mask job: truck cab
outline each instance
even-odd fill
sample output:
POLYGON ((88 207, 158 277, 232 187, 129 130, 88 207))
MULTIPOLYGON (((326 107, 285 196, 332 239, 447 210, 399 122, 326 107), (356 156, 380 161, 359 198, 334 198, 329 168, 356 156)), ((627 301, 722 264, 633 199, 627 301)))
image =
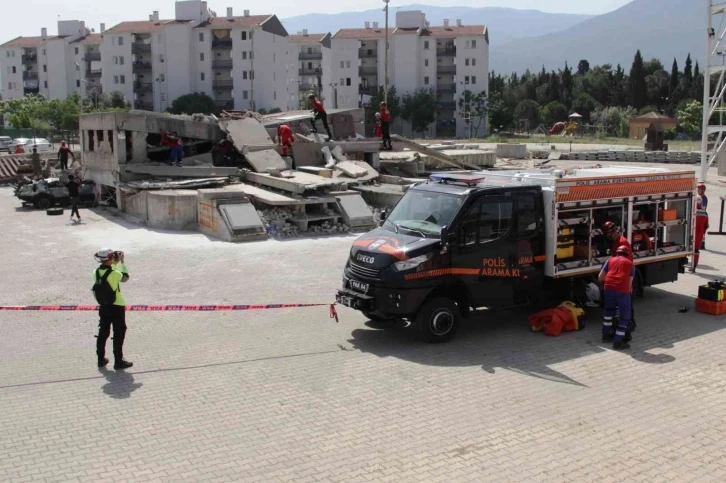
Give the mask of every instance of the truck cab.
POLYGON ((355 242, 344 270, 343 285, 336 298, 339 303, 361 311, 372 320, 411 320, 417 322, 425 339, 431 342, 445 342, 454 335, 461 317, 468 315, 470 308, 489 307, 506 307, 529 301, 536 297, 543 283, 545 254, 544 206, 541 186, 531 185, 514 186, 505 182, 488 181, 475 173, 433 176, 430 182, 412 187, 385 219, 379 228, 364 235, 355 242))

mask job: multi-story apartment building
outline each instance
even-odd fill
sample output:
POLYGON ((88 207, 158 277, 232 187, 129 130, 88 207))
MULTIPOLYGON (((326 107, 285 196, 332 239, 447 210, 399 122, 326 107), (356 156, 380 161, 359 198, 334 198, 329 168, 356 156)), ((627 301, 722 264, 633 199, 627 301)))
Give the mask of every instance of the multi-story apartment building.
POLYGON ((255 109, 287 108, 286 62, 287 50, 287 33, 275 15, 250 15, 246 9, 243 16, 234 16, 232 8, 228 8, 226 17, 216 17, 204 1, 191 0, 175 2, 175 20, 159 19, 159 12, 154 12, 147 21, 124 22, 107 30, 103 36, 103 88, 105 92, 119 90, 138 109, 165 111, 180 96, 195 92, 205 93, 214 98, 220 108, 255 109))
POLYGON ((298 110, 304 103, 306 96, 313 92, 318 96, 322 94, 322 69, 324 50, 329 50, 324 47, 325 41, 329 40, 330 34, 310 34, 306 29, 298 34, 288 36, 287 65, 287 76, 288 110, 298 110))
MULTIPOLYGON (((466 26, 458 19, 453 26, 447 21, 440 27, 431 27, 421 11, 400 11, 396 13, 395 27, 388 29, 388 70, 389 86, 395 86, 399 95, 411 93, 420 88, 433 89, 437 97, 437 120, 427 134, 432 136, 463 137, 482 135, 487 131, 486 119, 481 124, 478 132, 473 132, 478 122, 467 123, 466 119, 470 114, 464 105, 461 109, 459 103, 462 93, 468 90, 475 94, 488 91, 489 45, 487 28, 483 26, 466 26)), ((356 107, 365 103, 373 88, 385 84, 385 46, 386 32, 378 24, 366 22, 363 29, 341 29, 330 38, 330 57, 323 62, 323 95, 339 107, 356 107)), ((404 126, 404 132, 411 129, 404 126)))
MULTIPOLYGON (((73 65, 77 73, 78 78, 76 79, 75 90, 81 97, 89 97, 96 102, 103 91, 101 80, 102 76, 101 59, 101 54, 102 34, 89 34, 71 42, 71 53, 73 60, 73 65)), ((101 23, 101 32, 105 30, 105 25, 101 23)))
POLYGON ((83 21, 68 20, 58 22, 58 36, 48 36, 46 28, 42 28, 40 37, 19 37, 0 46, 0 64, 1 94, 4 99, 19 98, 29 94, 41 94, 50 99, 62 99, 74 92, 82 92, 81 86, 86 80, 86 72, 81 68, 89 66, 83 58, 88 51, 96 52, 94 59, 100 60, 100 37, 92 34, 83 21))

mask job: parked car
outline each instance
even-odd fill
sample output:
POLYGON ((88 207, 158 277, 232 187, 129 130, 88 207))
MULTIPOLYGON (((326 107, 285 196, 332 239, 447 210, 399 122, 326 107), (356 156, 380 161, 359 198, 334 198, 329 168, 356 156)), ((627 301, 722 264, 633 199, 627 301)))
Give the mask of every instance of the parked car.
POLYGON ((12 143, 12 139, 8 136, 0 136, 0 150, 4 150, 8 149, 9 144, 12 143))
POLYGON ((26 143, 30 140, 27 138, 17 138, 11 141, 7 146, 7 149, 10 154, 14 154, 15 151, 18 145, 22 145, 25 150, 26 143))
MULTIPOLYGON (((23 207, 31 203, 35 208, 46 209, 56 205, 66 206, 70 204, 70 199, 68 190, 62 182, 57 178, 49 178, 36 181, 35 182, 28 180, 18 183, 15 188, 15 196, 21 200, 23 207)), ((91 180, 81 180, 80 197, 80 204, 88 203, 93 205, 96 199, 95 188, 95 183, 91 180)))
POLYGON ((47 139, 43 138, 34 138, 27 141, 24 148, 26 153, 32 153, 32 149, 36 148, 38 153, 52 152, 53 148, 51 144, 47 139))

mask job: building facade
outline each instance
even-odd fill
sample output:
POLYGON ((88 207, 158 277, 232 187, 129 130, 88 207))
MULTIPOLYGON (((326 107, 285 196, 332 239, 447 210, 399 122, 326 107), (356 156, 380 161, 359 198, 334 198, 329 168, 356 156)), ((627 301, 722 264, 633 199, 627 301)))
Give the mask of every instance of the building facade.
POLYGON ((305 107, 306 98, 311 92, 318 96, 322 95, 323 75, 323 53, 325 40, 330 34, 310 34, 306 29, 298 34, 288 36, 287 63, 287 89, 288 97, 287 110, 296 110, 305 107))
MULTIPOLYGON (((447 19, 441 27, 431 27, 421 11, 400 11, 396 13, 395 26, 388 29, 388 70, 389 86, 395 86, 398 96, 412 93, 418 89, 430 89, 435 92, 437 99, 436 121, 424 134, 428 136, 451 137, 481 137, 489 130, 485 119, 479 120, 472 116, 467 104, 459 102, 466 90, 475 95, 488 90, 489 48, 488 32, 486 26, 466 26, 458 19, 452 26, 447 19)), ((363 29, 341 29, 330 37, 330 54, 323 63, 324 81, 323 92, 329 104, 342 108, 354 107, 368 103, 374 88, 383 86, 385 82, 385 47, 386 31, 376 22, 366 22, 363 29)), ((411 134, 410 127, 402 123, 401 130, 404 134, 411 134)))

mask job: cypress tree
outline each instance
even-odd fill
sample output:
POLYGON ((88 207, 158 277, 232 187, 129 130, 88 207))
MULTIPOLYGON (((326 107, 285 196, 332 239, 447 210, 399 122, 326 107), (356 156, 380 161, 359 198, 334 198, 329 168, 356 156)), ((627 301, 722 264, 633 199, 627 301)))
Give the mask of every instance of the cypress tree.
POLYGON ((647 91, 643 58, 639 49, 635 56, 630 73, 630 100, 633 107, 639 110, 644 107, 647 101, 647 91))

